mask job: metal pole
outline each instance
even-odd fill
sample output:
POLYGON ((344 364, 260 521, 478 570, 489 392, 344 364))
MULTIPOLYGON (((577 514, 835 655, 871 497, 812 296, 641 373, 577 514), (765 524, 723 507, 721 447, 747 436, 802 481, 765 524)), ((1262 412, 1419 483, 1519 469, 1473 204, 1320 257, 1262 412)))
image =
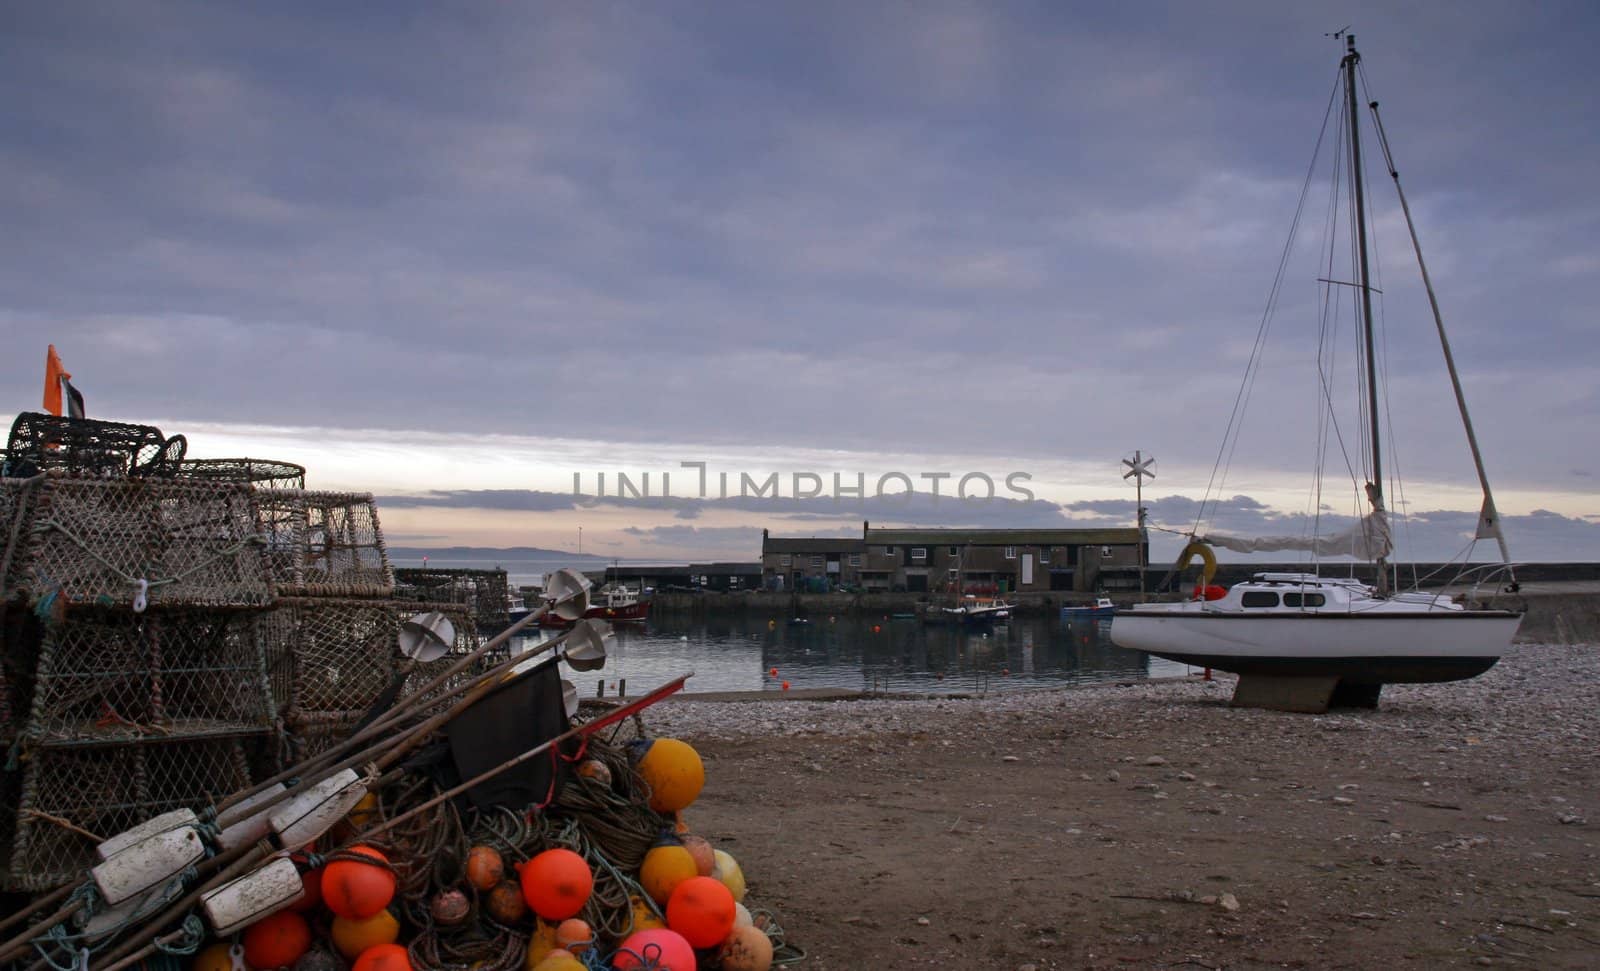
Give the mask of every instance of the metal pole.
MULTIPOLYGON (((1359 136, 1359 117, 1356 70, 1360 57, 1356 50, 1353 33, 1346 36, 1347 53, 1343 61, 1350 119, 1351 179, 1354 189, 1355 212, 1359 262, 1359 280, 1362 304, 1362 326, 1366 360, 1368 403, 1371 443, 1372 479, 1367 485, 1375 519, 1381 519, 1384 508, 1383 500, 1379 402, 1377 388, 1364 193, 1359 136)), ((1387 596, 1390 590, 1386 555, 1380 554, 1376 561, 1376 594, 1381 597, 1387 596)))

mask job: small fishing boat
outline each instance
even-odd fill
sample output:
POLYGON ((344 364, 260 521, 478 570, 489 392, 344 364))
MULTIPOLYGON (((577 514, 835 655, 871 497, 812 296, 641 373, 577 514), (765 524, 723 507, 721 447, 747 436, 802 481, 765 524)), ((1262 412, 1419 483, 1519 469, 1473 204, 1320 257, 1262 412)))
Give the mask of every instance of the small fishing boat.
MULTIPOLYGON (((642 598, 638 590, 624 585, 608 585, 598 592, 585 615, 585 619, 596 619, 614 623, 623 622, 643 622, 648 619, 651 601, 642 598)), ((571 622, 548 614, 540 620, 541 627, 558 628, 570 627, 571 622)))
POLYGON ((1064 621, 1079 619, 1084 619, 1110 617, 1114 615, 1116 610, 1115 603, 1108 597, 1098 597, 1092 605, 1068 605, 1060 608, 1060 618, 1064 621))
POLYGON ((929 604, 923 614, 924 621, 930 623, 973 625, 989 624, 1009 619, 1015 605, 1000 599, 982 598, 969 594, 953 605, 929 604))

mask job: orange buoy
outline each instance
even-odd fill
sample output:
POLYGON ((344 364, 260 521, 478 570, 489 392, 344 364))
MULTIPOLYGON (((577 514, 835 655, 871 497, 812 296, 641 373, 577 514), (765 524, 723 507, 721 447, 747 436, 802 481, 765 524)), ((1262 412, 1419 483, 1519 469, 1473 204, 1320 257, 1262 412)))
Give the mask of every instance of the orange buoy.
POLYGON ((774 957, 774 950, 771 940, 763 930, 748 925, 734 927, 719 950, 719 965, 723 971, 769 971, 774 957))
POLYGON ((587 759, 579 764, 576 771, 579 777, 591 779, 601 786, 608 787, 612 785, 613 777, 610 769, 604 762, 597 759, 587 759))
POLYGON ((505 878, 505 870, 503 858, 496 850, 488 846, 476 845, 469 850, 465 869, 468 882, 480 892, 490 891, 505 878))
POLYGON ((667 905, 667 922, 669 928, 681 934, 694 948, 711 948, 722 942, 733 928, 736 914, 735 902, 730 891, 724 884, 709 876, 697 876, 681 882, 674 890, 667 905))
POLYGON ((639 875, 640 885, 652 899, 664 906, 679 883, 699 875, 697 865, 691 853, 683 845, 666 844, 654 847, 647 852, 641 864, 639 875))
POLYGON ((555 943, 557 947, 575 954, 580 954, 592 948, 595 936, 589 924, 581 919, 569 918, 561 922, 557 927, 555 933, 555 943))
POLYGON ((351 971, 412 971, 412 967, 407 949, 399 944, 380 944, 365 950, 355 961, 351 971))
POLYGON ((778 674, 778 669, 775 667, 771 667, 769 670, 769 676, 776 678, 778 674))
POLYGON ((694 748, 681 740, 670 738, 659 738, 651 742, 637 765, 638 772, 651 789, 649 806, 658 813, 670 813, 685 808, 694 802, 704 786, 705 776, 703 763, 694 748))
POLYGON ((523 890, 516 881, 504 880, 493 888, 485 898, 484 908, 493 919, 504 925, 514 924, 519 921, 526 915, 528 908, 523 890))
POLYGON ((387 859, 379 850, 360 844, 350 850, 350 854, 370 857, 379 862, 371 864, 349 859, 336 859, 323 867, 321 883, 322 897, 328 908, 338 916, 356 920, 371 917, 389 905, 395 895, 397 882, 395 875, 387 866, 387 859))
POLYGON ((790 688, 790 682, 786 680, 781 683, 781 690, 787 692, 790 688))
POLYGON ((245 929, 242 940, 244 959, 252 968, 266 969, 290 966, 309 949, 312 941, 311 931, 305 919, 297 912, 284 910, 271 914, 245 929))
POLYGON ((593 875, 587 861, 573 850, 557 848, 539 853, 521 868, 520 877, 522 895, 528 906, 539 916, 547 920, 558 921, 574 917, 588 900, 593 888, 593 875))
POLYGON ((633 933, 622 941, 612 961, 616 971, 633 971, 647 967, 664 971, 696 971, 696 959, 692 946, 679 934, 669 929, 651 929, 633 933))
POLYGON ((330 935, 337 950, 348 960, 353 960, 372 947, 381 944, 394 944, 398 938, 401 925, 393 914, 386 908, 371 917, 355 920, 336 916, 332 922, 330 935))

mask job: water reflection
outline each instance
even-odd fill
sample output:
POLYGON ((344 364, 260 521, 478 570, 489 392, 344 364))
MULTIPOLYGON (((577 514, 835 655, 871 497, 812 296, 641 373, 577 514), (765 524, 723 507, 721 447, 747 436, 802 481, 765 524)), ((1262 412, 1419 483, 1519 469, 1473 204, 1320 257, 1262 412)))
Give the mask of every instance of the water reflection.
POLYGON ((636 695, 692 669, 689 691, 778 691, 785 680, 794 688, 833 688, 906 692, 994 692, 1182 674, 1187 669, 1115 647, 1109 640, 1110 619, 1019 618, 988 628, 931 626, 910 618, 821 617, 804 625, 750 618, 687 619, 660 618, 643 625, 618 625, 609 662, 603 671, 568 675, 586 696, 594 695, 603 676, 608 696, 626 679, 629 695, 636 695))

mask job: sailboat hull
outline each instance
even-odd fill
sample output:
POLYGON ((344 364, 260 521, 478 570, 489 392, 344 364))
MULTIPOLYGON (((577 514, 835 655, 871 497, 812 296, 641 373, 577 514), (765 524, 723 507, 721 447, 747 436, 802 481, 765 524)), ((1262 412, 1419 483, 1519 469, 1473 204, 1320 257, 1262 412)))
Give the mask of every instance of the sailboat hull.
POLYGON ((1506 611, 1384 612, 1332 614, 1292 613, 1246 615, 1197 611, 1133 611, 1114 618, 1110 637, 1116 645, 1182 663, 1235 673, 1309 677, 1334 676, 1349 684, 1425 683, 1461 680, 1477 676, 1496 664, 1509 645, 1522 615, 1506 611))

